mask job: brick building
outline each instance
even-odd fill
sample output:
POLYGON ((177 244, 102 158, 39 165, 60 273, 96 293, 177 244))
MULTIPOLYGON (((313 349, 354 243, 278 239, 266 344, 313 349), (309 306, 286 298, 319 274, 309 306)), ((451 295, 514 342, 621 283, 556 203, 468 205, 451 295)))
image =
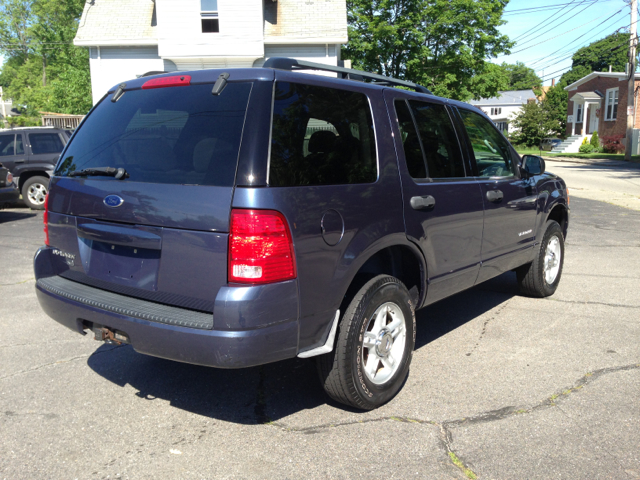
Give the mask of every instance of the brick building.
MULTIPOLYGON (((568 111, 566 135, 568 137, 559 149, 553 151, 568 152, 577 152, 584 138, 597 131, 599 136, 626 135, 627 89, 627 77, 625 73, 609 72, 594 72, 564 88, 568 91, 568 111)), ((636 105, 640 84, 640 74, 635 73, 636 93, 636 105)), ((640 128, 640 117, 636 108, 634 128, 640 128)))

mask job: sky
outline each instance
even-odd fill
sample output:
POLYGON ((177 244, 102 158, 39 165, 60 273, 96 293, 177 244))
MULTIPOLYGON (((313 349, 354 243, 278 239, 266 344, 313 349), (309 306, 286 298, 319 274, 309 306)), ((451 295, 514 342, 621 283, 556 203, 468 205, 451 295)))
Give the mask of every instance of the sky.
POLYGON ((503 18, 507 23, 500 28, 501 32, 518 42, 511 50, 512 54, 491 60, 495 63, 515 63, 519 61, 531 68, 543 79, 544 85, 550 85, 553 77, 558 81, 563 72, 571 68, 571 55, 580 48, 622 29, 627 33, 630 22, 630 6, 623 0, 542 0, 536 3, 529 0, 511 0, 506 7, 503 18))

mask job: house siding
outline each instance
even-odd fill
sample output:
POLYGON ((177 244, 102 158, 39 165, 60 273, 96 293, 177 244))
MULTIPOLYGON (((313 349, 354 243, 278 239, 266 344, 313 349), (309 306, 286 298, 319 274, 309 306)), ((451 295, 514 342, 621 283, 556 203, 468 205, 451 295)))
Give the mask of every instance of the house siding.
POLYGON ((90 67, 93 104, 97 103, 110 88, 117 84, 131 79, 150 71, 163 71, 163 60, 158 56, 158 47, 90 47, 90 67))
POLYGON ((179 2, 162 0, 157 0, 158 38, 159 55, 165 58, 190 57, 196 58, 213 56, 228 57, 241 56, 250 57, 254 60, 264 55, 263 36, 263 0, 218 0, 219 33, 202 33, 200 7, 200 0, 187 0, 179 2))
MULTIPOLYGON (((600 113, 598 119, 598 127, 597 129, 599 137, 615 135, 621 135, 626 136, 627 84, 626 78, 623 82, 618 78, 597 77, 580 85, 576 88, 568 91, 568 95, 569 99, 567 111, 567 115, 575 115, 576 103, 570 100, 577 93, 599 91, 603 96, 600 102, 600 113), (613 88, 619 88, 617 118, 615 121, 605 120, 605 101, 606 91, 613 88)), ((575 123, 575 134, 578 135, 582 134, 589 123, 592 114, 591 109, 585 109, 583 116, 583 123, 575 123)), ((640 117, 636 108, 635 117, 634 128, 640 128, 640 117)), ((566 136, 571 136, 572 124, 567 122, 566 136)), ((640 86, 640 81, 636 79, 635 84, 636 91, 640 86)))

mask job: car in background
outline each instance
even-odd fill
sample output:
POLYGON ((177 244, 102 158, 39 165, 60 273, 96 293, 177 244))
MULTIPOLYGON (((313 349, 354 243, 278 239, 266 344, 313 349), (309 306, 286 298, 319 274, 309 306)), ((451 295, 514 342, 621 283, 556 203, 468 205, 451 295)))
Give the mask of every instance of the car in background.
POLYGON ((15 202, 19 199, 20 194, 13 180, 13 176, 10 171, 1 164, 0 165, 0 209, 4 208, 7 205, 11 204, 15 202))
POLYGON ((43 210, 44 202, 49 186, 49 181, 60 154, 71 136, 68 130, 59 129, 51 127, 20 127, 0 131, 0 162, 13 173, 14 180, 22 196, 24 202, 30 209, 43 210))
POLYGON ((540 150, 549 151, 556 147, 562 143, 562 140, 557 138, 545 138, 541 140, 539 147, 540 150))

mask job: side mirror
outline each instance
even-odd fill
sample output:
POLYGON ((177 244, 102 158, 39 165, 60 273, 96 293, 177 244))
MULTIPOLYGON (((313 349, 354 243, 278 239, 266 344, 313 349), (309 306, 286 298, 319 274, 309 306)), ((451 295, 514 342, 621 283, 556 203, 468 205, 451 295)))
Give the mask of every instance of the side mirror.
POLYGON ((536 175, 542 175, 545 171, 545 163, 544 159, 539 156, 529 155, 524 155, 522 158, 521 175, 522 173, 523 178, 529 178, 536 175))

